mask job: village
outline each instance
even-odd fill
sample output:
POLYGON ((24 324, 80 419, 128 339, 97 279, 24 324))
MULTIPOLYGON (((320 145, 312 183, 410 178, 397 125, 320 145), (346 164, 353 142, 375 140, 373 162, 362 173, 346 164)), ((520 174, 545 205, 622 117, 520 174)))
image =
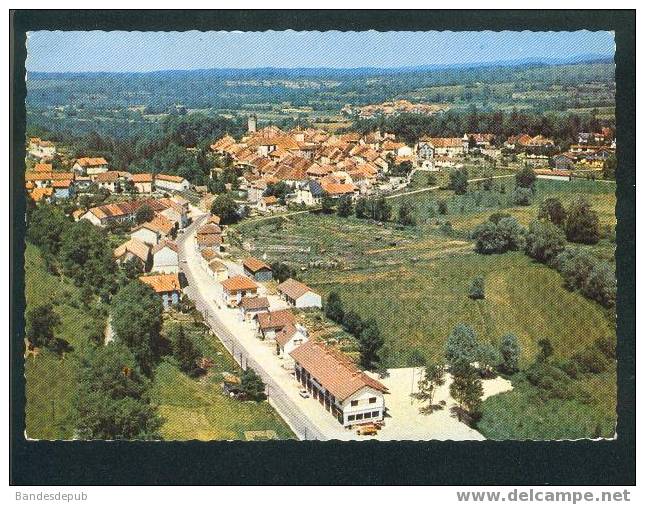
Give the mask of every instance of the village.
MULTIPOLYGON (((79 202, 82 195, 106 194, 105 203, 87 208, 74 204, 71 215, 75 221, 85 220, 100 228, 117 228, 128 237, 112 251, 116 264, 134 263, 141 272, 139 279, 159 296, 165 308, 177 306, 186 295, 194 302, 211 328, 242 368, 252 366, 266 384, 269 401, 300 439, 365 439, 368 434, 383 440, 484 439, 480 433, 450 415, 449 408, 433 415, 430 422, 420 416, 418 404, 410 400, 423 370, 417 367, 391 369, 385 374, 363 370, 342 351, 313 337, 303 314, 322 312, 324 301, 320 293, 295 278, 276 280, 272 267, 261 257, 231 255, 228 239, 229 221, 209 211, 213 197, 206 187, 196 187, 183 177, 160 173, 131 173, 112 169, 106 158, 80 157, 68 168, 54 170, 52 162, 57 156, 55 143, 31 137, 26 148, 32 168, 25 173, 25 189, 32 202, 79 202)), ((413 146, 401 141, 393 134, 376 130, 363 135, 355 132, 334 134, 318 128, 296 128, 286 131, 272 125, 259 128, 255 114, 248 117, 247 133, 239 139, 226 135, 213 141, 209 148, 215 162, 210 179, 217 180, 227 170, 235 170, 236 180, 225 184, 226 191, 234 190, 235 213, 246 220, 318 209, 366 197, 404 194, 415 173, 439 174, 462 169, 467 155, 494 162, 511 153, 517 167, 532 167, 537 178, 567 182, 586 173, 600 173, 616 147, 612 130, 605 127, 599 132, 579 133, 578 143, 559 153, 552 139, 524 134, 502 139, 490 133, 466 132, 459 138, 421 136, 413 146)), ((510 381, 499 377, 484 380, 484 398, 511 389, 510 381)), ((437 391, 435 400, 453 406, 449 381, 437 391)), ((224 382, 225 391, 234 397, 239 391, 235 382, 224 382)))

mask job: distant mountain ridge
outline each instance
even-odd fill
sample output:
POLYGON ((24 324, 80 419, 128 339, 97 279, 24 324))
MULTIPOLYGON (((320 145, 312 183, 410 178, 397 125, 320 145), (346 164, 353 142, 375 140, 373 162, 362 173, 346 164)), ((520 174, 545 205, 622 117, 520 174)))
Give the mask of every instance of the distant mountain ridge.
POLYGON ((563 65, 611 63, 615 62, 613 56, 590 54, 584 54, 560 58, 525 58, 505 60, 490 62, 480 62, 445 64, 432 64, 412 66, 392 67, 359 67, 351 68, 329 67, 296 67, 292 68, 280 67, 232 68, 178 69, 159 70, 146 72, 117 72, 113 71, 99 72, 27 72, 28 78, 33 79, 42 79, 68 77, 127 76, 149 76, 153 77, 174 76, 235 77, 245 76, 290 77, 313 77, 359 75, 381 75, 449 70, 460 70, 508 67, 558 66, 563 65))

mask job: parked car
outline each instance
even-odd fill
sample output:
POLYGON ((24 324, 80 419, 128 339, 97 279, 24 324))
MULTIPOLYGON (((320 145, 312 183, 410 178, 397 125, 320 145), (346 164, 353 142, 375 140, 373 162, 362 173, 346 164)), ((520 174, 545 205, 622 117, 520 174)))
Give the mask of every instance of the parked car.
POLYGON ((310 395, 306 389, 302 389, 299 391, 299 395, 303 398, 309 398, 310 396, 310 395))

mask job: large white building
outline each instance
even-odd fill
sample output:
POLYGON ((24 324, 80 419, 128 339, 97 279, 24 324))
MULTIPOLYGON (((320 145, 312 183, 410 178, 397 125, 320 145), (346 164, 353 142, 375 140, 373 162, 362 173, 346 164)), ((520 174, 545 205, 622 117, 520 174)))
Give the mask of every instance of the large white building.
POLYGON ((152 252, 153 262, 152 271, 162 273, 179 273, 179 268, 178 247, 174 242, 167 240, 162 240, 152 248, 152 252))
POLYGON ((296 379, 320 404, 344 426, 382 421, 385 413, 385 404, 384 395, 388 390, 383 384, 359 370, 347 356, 321 342, 310 340, 296 347, 290 354, 294 362, 296 379))
POLYGON ((169 175, 161 174, 157 174, 155 177, 154 184, 156 189, 164 191, 185 191, 189 189, 190 185, 188 181, 182 177, 178 176, 169 175))

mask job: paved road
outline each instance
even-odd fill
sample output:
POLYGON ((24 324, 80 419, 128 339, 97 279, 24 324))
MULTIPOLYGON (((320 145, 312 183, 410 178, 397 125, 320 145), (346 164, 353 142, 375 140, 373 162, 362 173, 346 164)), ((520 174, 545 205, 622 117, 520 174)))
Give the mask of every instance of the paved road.
MULTIPOLYGON (((326 438, 320 431, 305 415, 302 411, 287 395, 281 388, 279 384, 273 380, 263 367, 251 357, 249 352, 241 341, 226 326, 218 316, 212 305, 214 302, 206 299, 204 294, 199 289, 192 270, 201 266, 186 262, 180 264, 188 284, 185 291, 189 298, 195 303, 196 307, 204 316, 206 322, 238 363, 245 368, 249 365, 260 375, 267 386, 270 403, 289 425, 300 439, 313 440, 326 440, 326 438)), ((200 226, 207 219, 207 213, 195 218, 194 222, 177 239, 180 260, 185 260, 187 256, 186 247, 192 247, 193 242, 189 239, 196 227, 200 226)))

